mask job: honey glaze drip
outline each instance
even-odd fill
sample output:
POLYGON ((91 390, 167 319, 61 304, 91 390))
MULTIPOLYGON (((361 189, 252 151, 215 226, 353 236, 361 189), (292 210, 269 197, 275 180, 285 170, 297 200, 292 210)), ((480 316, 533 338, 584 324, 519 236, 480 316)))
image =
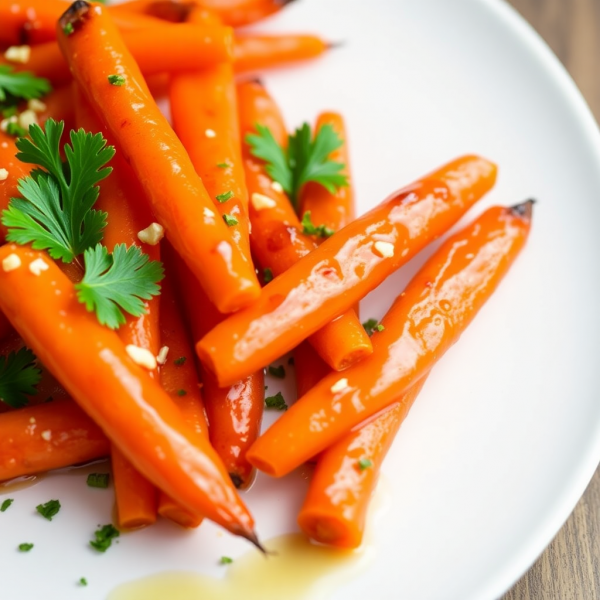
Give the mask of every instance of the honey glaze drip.
POLYGON ((227 572, 222 579, 190 572, 169 572, 152 576, 120 586, 109 595, 107 600, 195 600, 203 598, 214 600, 325 600, 351 573, 353 577, 368 563, 370 551, 368 546, 355 551, 341 550, 313 544, 300 533, 281 535, 268 541, 265 545, 270 554, 266 556, 255 550, 249 551, 227 567, 227 572))

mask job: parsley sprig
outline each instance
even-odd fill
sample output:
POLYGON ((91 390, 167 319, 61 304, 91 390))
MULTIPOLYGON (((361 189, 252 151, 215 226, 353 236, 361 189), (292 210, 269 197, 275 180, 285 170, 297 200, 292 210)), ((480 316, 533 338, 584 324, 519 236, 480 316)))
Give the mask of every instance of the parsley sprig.
POLYGON ((39 98, 51 91, 51 86, 47 79, 37 77, 33 74, 29 72, 16 72, 12 66, 6 65, 0 65, 0 102, 12 104, 17 100, 22 99, 27 100, 39 98))
POLYGON ((330 154, 344 144, 331 125, 327 124, 321 127, 313 138, 309 123, 305 123, 288 137, 287 149, 281 147, 274 138, 268 127, 256 124, 256 134, 247 134, 245 140, 249 145, 252 154, 266 162, 266 170, 270 177, 281 185, 295 207, 298 203, 298 196, 303 186, 310 181, 318 183, 333 193, 339 188, 348 185, 347 177, 341 173, 346 165, 328 159, 330 154))
POLYGON ((35 387, 39 382, 41 378, 41 370, 35 365, 36 356, 27 348, 21 348, 16 352, 12 352, 7 356, 0 356, 0 400, 14 408, 18 408, 24 406, 28 403, 27 395, 34 395, 38 392, 35 387))

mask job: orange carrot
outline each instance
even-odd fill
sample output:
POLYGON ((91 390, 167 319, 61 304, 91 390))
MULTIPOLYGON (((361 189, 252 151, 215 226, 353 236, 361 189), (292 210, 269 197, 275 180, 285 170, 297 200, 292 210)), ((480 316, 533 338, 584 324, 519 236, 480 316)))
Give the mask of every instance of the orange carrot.
POLYGON ((395 193, 382 203, 331 237, 264 288, 258 300, 251 306, 229 317, 210 332, 197 344, 196 350, 203 364, 216 374, 220 384, 225 385, 260 367, 266 365, 293 348, 329 321, 347 310, 429 243, 451 227, 469 207, 493 186, 496 174, 495 165, 477 156, 466 156, 450 163, 421 180, 395 193))
MULTIPOLYGON (((165 72, 183 72, 194 69, 202 69, 230 59, 233 53, 233 32, 229 27, 184 24, 180 25, 159 24, 151 27, 135 31, 123 32, 123 40, 144 76, 150 76, 165 72)), ((56 42, 52 41, 32 47, 30 53, 30 57, 26 64, 13 64, 0 56, 0 64, 10 64, 17 71, 30 71, 51 81, 53 85, 64 85, 72 79, 68 64, 56 42)))
MULTIPOLYGON (((110 252, 120 243, 142 245, 137 233, 149 226, 153 219, 144 200, 144 194, 126 161, 117 153, 111 163, 114 173, 99 184, 101 192, 96 207, 108 214, 103 241, 110 252)), ((119 528, 130 529, 150 525, 157 520, 157 489, 133 467, 114 445, 111 453, 119 528)), ((131 344, 151 351, 153 355, 157 355, 160 345, 159 322, 159 296, 144 302, 145 314, 139 317, 128 316, 126 324, 117 331, 125 346, 131 344)), ((112 146, 113 141, 79 89, 75 85, 74 101, 78 126, 93 133, 102 132, 112 146)), ((160 246, 144 244, 144 250, 151 260, 160 260, 160 246)))
POLYGON ((234 58, 235 70, 239 73, 282 66, 318 57, 330 48, 329 44, 317 36, 305 34, 267 35, 254 34, 236 34, 234 46, 234 58))
POLYGON ((322 452, 313 473, 307 494, 298 516, 298 523, 302 531, 309 537, 321 543, 344 548, 356 548, 362 543, 367 511, 378 477, 382 463, 402 422, 410 409, 425 381, 426 376, 413 385, 400 399, 381 413, 322 452))
POLYGON ((251 516, 239 497, 217 455, 207 442, 200 448, 198 436, 194 435, 180 411, 156 381, 149 377, 147 371, 133 361, 116 333, 100 325, 97 320, 77 299, 75 287, 47 255, 22 246, 8 244, 0 249, 0 308, 40 360, 64 386, 67 391, 92 418, 137 470, 186 509, 196 515, 207 517, 232 532, 257 543, 251 516), (27 266, 38 258, 46 262, 48 269, 35 276, 27 266), (4 261, 12 255, 8 263, 20 263, 19 267, 5 271, 4 261))
MULTIPOLYGON (((243 161, 247 184, 252 200, 250 204, 250 218, 252 225, 251 244, 254 255, 261 267, 270 269, 273 275, 278 276, 318 246, 314 240, 303 234, 300 222, 289 200, 282 190, 274 189, 272 181, 265 171, 263 162, 252 155, 245 143, 243 149, 243 161)), ((372 353, 372 346, 354 311, 348 311, 312 335, 310 341, 321 356, 331 367, 337 370, 344 368, 372 353)), ((278 143, 283 146, 287 138, 282 116, 275 102, 258 81, 243 82, 238 87, 240 126, 243 135, 253 132, 257 123, 267 126, 278 143)))
POLYGON ((13 331, 13 329, 10 323, 2 313, 0 313, 0 340, 4 339, 8 335, 13 331))
POLYGON ((0 481, 61 468, 107 456, 109 452, 109 441, 99 427, 82 410, 74 401, 65 398, 46 403, 14 410, 0 415, 0 481))
POLYGON ((50 118, 56 121, 65 121, 65 126, 64 131, 68 132, 75 128, 75 115, 74 106, 72 100, 72 90, 70 85, 54 88, 50 93, 41 99, 46 108, 38 114, 38 123, 43 127, 44 123, 50 118))
POLYGON ((248 453, 248 460, 271 475, 281 476, 337 441, 355 426, 392 403, 412 385, 429 372, 434 363, 453 345, 495 289, 522 248, 529 233, 532 202, 527 202, 511 208, 492 207, 466 228, 447 240, 419 271, 395 302, 381 322, 384 329, 373 335, 374 351, 373 355, 346 371, 343 377, 335 373, 329 375, 291 407, 254 445, 248 453))
MULTIPOLYGON (((160 368, 160 381, 163 388, 180 410, 195 436, 201 437, 201 445, 208 439, 208 429, 198 377, 193 358, 193 349, 182 316, 182 308, 176 298, 169 277, 161 283, 161 336, 163 347, 166 351, 165 359, 160 368)), ((192 528, 200 525, 202 518, 180 507, 178 503, 165 494, 160 493, 158 511, 161 516, 168 518, 184 527, 192 528)))
POLYGON ((97 113, 102 116, 145 191, 158 222, 164 227, 167 237, 201 283, 207 294, 221 312, 230 312, 246 305, 256 298, 261 291, 254 271, 234 244, 228 226, 215 214, 213 204, 179 140, 154 102, 139 70, 103 7, 78 0, 60 19, 59 43, 69 61, 72 71, 97 113), (65 35, 62 31, 69 23, 75 29, 71 35, 65 35))

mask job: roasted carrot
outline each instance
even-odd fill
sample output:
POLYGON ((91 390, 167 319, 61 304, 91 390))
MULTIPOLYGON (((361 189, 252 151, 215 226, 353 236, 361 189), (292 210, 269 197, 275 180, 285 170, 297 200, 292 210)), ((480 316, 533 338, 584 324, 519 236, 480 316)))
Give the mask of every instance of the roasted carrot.
POLYGON ((186 20, 188 10, 193 7, 200 7, 214 13, 226 24, 235 27, 251 24, 279 11, 292 0, 165 0, 134 0, 110 7, 113 14, 120 14, 124 15, 129 12, 155 16, 176 22, 186 20))
POLYGON ((33 251, 26 247, 8 244, 0 248, 0 308, 33 351, 134 466, 153 483, 193 514, 207 517, 231 532, 257 543, 252 517, 242 502, 215 452, 208 443, 199 449, 199 438, 193 434, 180 411, 156 381, 149 377, 147 371, 133 361, 116 333, 99 324, 96 318, 77 300, 75 287, 45 253, 33 251), (27 267, 31 262, 39 259, 47 263, 48 269, 35 276, 27 267), (19 267, 6 270, 8 264, 19 267))
POLYGON ((378 477, 382 463, 402 422, 408 413, 424 382, 425 377, 416 383, 396 402, 355 431, 348 434, 320 454, 303 505, 298 515, 298 523, 302 531, 309 537, 321 543, 344 548, 356 548, 362 543, 367 511, 378 477))
POLYGON ((4 339, 13 329, 11 324, 10 323, 2 313, 0 311, 0 340, 4 339))
MULTIPOLYGON (((251 244, 253 253, 261 267, 270 269, 273 275, 278 276, 318 246, 314 240, 303 234, 300 222, 289 200, 283 191, 274 186, 264 167, 264 163, 252 155, 245 143, 243 149, 243 162, 247 186, 252 199, 250 203, 250 218, 252 225, 251 244)), ((348 311, 312 335, 310 341, 325 361, 334 369, 342 369, 372 353, 372 346, 354 311, 348 311)), ((254 131, 257 123, 267 126, 278 143, 283 146, 287 138, 284 122, 277 105, 260 83, 255 80, 238 85, 240 125, 243 136, 254 131)))
POLYGON ((157 220, 164 228, 167 237, 201 283, 207 294, 221 312, 232 312, 252 302, 261 291, 254 271, 234 244, 228 226, 215 214, 213 204, 179 140, 153 100, 138 68, 114 25, 102 7, 77 0, 59 20, 59 42, 70 63, 71 69, 92 105, 111 131, 145 191, 157 220), (67 36, 62 30, 70 23, 74 32, 67 36))
MULTIPOLYGON (((111 253, 119 243, 142 245, 137 234, 148 227, 153 220, 144 200, 144 193, 126 161, 118 153, 111 162, 113 174, 100 183, 101 192, 97 204, 99 210, 105 211, 108 215, 103 241, 111 253)), ((149 525, 157 520, 157 489, 130 464, 117 447, 113 446, 111 454, 118 523, 121 529, 131 529, 149 525)), ((131 344, 150 351, 156 357, 160 347, 159 318, 159 296, 145 301, 145 313, 139 317, 128 316, 126 324, 119 329, 118 334, 125 345, 131 344)), ((74 92, 77 126, 93 133, 102 132, 111 145, 113 141, 92 109, 80 89, 75 85, 74 92)), ((144 250, 151 260, 160 260, 160 246, 143 244, 144 250)))
MULTIPOLYGON (((179 408, 195 436, 201 437, 201 445, 208 439, 208 427, 197 373, 193 358, 193 348, 182 315, 182 309, 174 293, 171 280, 168 276, 162 283, 161 300, 161 316, 160 321, 162 345, 164 356, 160 358, 160 383, 165 391, 179 408)), ((191 528, 199 526, 203 518, 180 507, 178 503, 165 494, 160 493, 158 511, 161 516, 168 518, 184 527, 191 528)))
POLYGON ((495 207, 489 209, 467 227, 447 240, 425 264, 397 299, 381 322, 383 329, 374 335, 374 354, 342 374, 331 373, 294 404, 254 445, 248 453, 248 459, 259 468, 272 475, 281 476, 336 442, 355 426, 392 403, 412 385, 427 374, 436 361, 453 345, 495 289, 524 245, 529 232, 532 205, 530 201, 511 208, 495 207))
POLYGON ((251 371, 266 365, 293 348, 329 321, 347 310, 429 243, 451 227, 469 207, 493 186, 497 168, 487 160, 474 156, 466 156, 452 162, 417 182, 395 193, 382 203, 335 234, 264 288, 259 299, 251 306, 229 317, 210 332, 197 344, 196 350, 203 364, 215 373, 220 384, 225 385, 251 371))
POLYGON ((69 466, 109 455, 109 441, 101 430, 74 401, 65 398, 46 403, 14 410, 0 415, 0 481, 69 466))
POLYGON ((235 34, 234 53, 235 70, 240 73, 268 68, 278 67, 318 57, 328 50, 331 46, 318 36, 305 34, 268 35, 252 34, 235 34))
MULTIPOLYGON (((123 40, 145 77, 165 72, 183 72, 195 69, 202 69, 230 59, 233 54, 233 34, 231 28, 220 26, 192 25, 188 24, 174 25, 160 24, 136 31, 123 32, 123 40)), ((13 64, 0 56, 0 64, 11 64, 16 71, 30 71, 51 81, 53 85, 64 85, 72 79, 68 64, 56 42, 53 41, 31 47, 29 60, 24 64, 13 64)))
MULTIPOLYGON (((5 133, 0 131, 0 211, 7 209, 9 202, 12 197, 18 197, 19 193, 17 187, 19 179, 26 177, 32 169, 31 165, 22 162, 16 159, 17 149, 15 143, 15 138, 5 133)), ((4 240, 7 232, 6 228, 0 222, 0 239, 4 240)))
MULTIPOLYGON (((12 45, 39 44, 56 39, 56 22, 68 4, 62 0, 28 0, 24 2, 19 2, 15 0, 0 0, 0 44, 12 45)), ((123 30, 137 29, 155 25, 158 20, 150 16, 138 15, 125 12, 121 14, 115 14, 115 22, 123 30)))
POLYGON ((300 344, 293 352, 294 362, 297 397, 300 398, 316 385, 321 379, 331 372, 331 368, 322 360, 311 345, 306 341, 300 344))
POLYGON ((38 123, 43 127, 44 123, 49 119, 53 119, 58 122, 63 120, 65 124, 65 133, 75 128, 75 112, 72 100, 72 90, 70 85, 65 85, 54 89, 47 95, 42 98, 42 102, 45 108, 38 113, 38 123))

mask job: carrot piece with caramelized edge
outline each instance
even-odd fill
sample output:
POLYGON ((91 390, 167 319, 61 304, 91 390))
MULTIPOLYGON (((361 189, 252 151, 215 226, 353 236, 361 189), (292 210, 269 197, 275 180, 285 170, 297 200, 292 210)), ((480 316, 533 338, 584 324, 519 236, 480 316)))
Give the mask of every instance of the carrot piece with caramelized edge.
POLYGON ((140 71, 103 7, 77 0, 59 20, 59 41, 75 76, 95 110, 104 120, 145 191, 157 220, 164 228, 167 237, 202 285, 208 295, 222 313, 236 310, 253 301, 261 291, 255 273, 234 244, 228 226, 215 214, 213 205, 201 180, 196 173, 182 145, 151 97, 140 71), (62 31, 68 24, 74 28, 69 36, 62 31))
POLYGON ((115 332, 99 324, 97 319, 77 299, 75 287, 45 253, 33 251, 26 247, 8 244, 0 249, 0 308, 39 359, 63 385, 67 391, 92 418, 137 470, 191 513, 211 519, 232 533, 241 536, 258 545, 252 517, 238 495, 218 457, 208 442, 200 447, 200 438, 194 435, 178 408, 155 380, 149 377, 147 370, 134 361, 115 332), (35 276, 27 266, 36 259, 42 259, 49 268, 35 276))
MULTIPOLYGON (((181 308, 175 296, 170 278, 165 278, 162 283, 160 324, 162 345, 162 357, 159 353, 160 379, 162 387, 181 411, 193 434, 201 438, 201 443, 208 439, 208 429, 198 377, 193 358, 193 348, 181 315, 181 308)), ((160 493, 158 511, 161 516, 168 518, 184 527, 193 528, 200 525, 202 518, 180 507, 178 503, 164 493, 160 493)))
MULTIPOLYGON (((233 34, 231 28, 220 26, 192 25, 176 25, 164 24, 160 23, 152 27, 123 33, 123 40, 145 77, 165 72, 184 72, 189 70, 206 68, 230 59, 233 54, 233 34)), ((68 83, 72 78, 68 64, 56 42, 48 42, 31 48, 29 59, 25 65, 15 65, 0 57, 0 64, 11 64, 16 71, 31 71, 57 85, 68 83)))
POLYGON ((399 191, 328 239, 264 288, 258 300, 251 306, 227 318, 197 343, 196 350, 203 364, 215 373, 220 384, 225 385, 260 367, 268 364, 293 348, 332 319, 346 311, 429 243, 446 231, 482 196, 494 185, 496 174, 496 165, 476 156, 467 156, 458 159, 411 185, 399 191))
POLYGON ((248 453, 248 459, 259 468, 274 476, 281 476, 336 442, 358 424, 392 403, 412 385, 428 373, 437 360, 453 345, 495 289, 525 244, 530 229, 532 201, 511 208, 492 207, 464 229, 447 240, 432 256, 414 277, 381 321, 383 329, 373 336, 374 354, 342 374, 332 373, 296 402, 254 445, 248 453))
POLYGON ((266 35, 251 34, 236 35, 234 46, 234 63, 236 72, 240 73, 268 68, 279 67, 293 63, 319 57, 332 46, 317 36, 304 34, 266 35))
POLYGON ((17 409, 0 415, 0 481, 61 468, 107 456, 109 452, 109 442, 103 432, 87 414, 72 400, 64 398, 47 403, 17 409))
POLYGON ((306 497, 298 515, 298 523, 302 531, 309 537, 321 543, 344 548, 357 548, 362 542, 368 507, 377 482, 382 463, 400 426, 425 382, 425 376, 410 388, 400 399, 374 418, 347 435, 321 453, 311 479, 306 497))
MULTIPOLYGON (((101 191, 96 207, 108 214, 107 226, 104 230, 103 242, 111 253, 117 244, 124 243, 129 247, 134 244, 141 245, 137 233, 150 225, 152 217, 144 202, 144 194, 130 168, 120 154, 116 154, 111 163, 113 170, 112 175, 99 183, 101 191)), ((157 489, 129 463, 117 447, 113 446, 111 450, 112 467, 116 500, 118 524, 121 529, 131 529, 150 525, 157 520, 157 489)), ((148 350, 156 357, 160 346, 159 319, 159 296, 144 302, 145 313, 139 317, 128 315, 125 325, 119 328, 118 334, 125 345, 132 345, 148 350)), ((77 125, 85 130, 93 133, 102 132, 112 146, 111 138, 76 84, 74 85, 74 97, 77 125)), ((150 260, 160 260, 160 246, 144 244, 144 250, 150 260)))
MULTIPOLYGON (((263 269, 268 268, 275 277, 284 272, 304 256, 317 248, 316 242, 308 236, 303 234, 301 225, 287 196, 275 186, 265 170, 264 162, 254 157, 245 143, 243 149, 243 161, 246 181, 251 198, 249 211, 252 225, 251 244, 254 255, 263 269)), ((348 311, 313 335, 310 340, 324 360, 333 368, 337 370, 344 368, 372 353, 372 346, 355 313, 348 311)), ((282 116, 275 102, 259 82, 251 81, 238 84, 240 127, 243 135, 253 132, 257 123, 268 127, 275 140, 282 145, 287 138, 282 116)))

